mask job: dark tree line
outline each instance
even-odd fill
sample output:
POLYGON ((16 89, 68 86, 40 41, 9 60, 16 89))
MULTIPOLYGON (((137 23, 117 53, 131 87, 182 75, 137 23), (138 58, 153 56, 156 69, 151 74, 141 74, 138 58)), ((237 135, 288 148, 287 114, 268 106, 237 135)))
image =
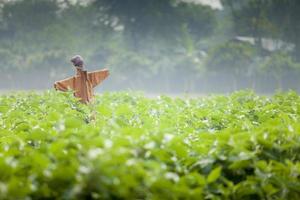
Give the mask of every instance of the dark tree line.
POLYGON ((49 74, 48 82, 66 75, 71 69, 67 66, 69 57, 75 54, 81 54, 86 58, 88 66, 92 69, 108 65, 114 74, 114 82, 117 86, 125 83, 132 87, 146 85, 151 85, 152 89, 210 91, 211 87, 221 88, 220 90, 228 90, 249 87, 259 89, 264 84, 270 83, 274 85, 271 89, 280 88, 297 88, 298 81, 287 80, 291 73, 294 80, 298 78, 300 51, 300 40, 298 36, 300 29, 300 1, 294 0, 245 0, 241 1, 227 0, 222 0, 223 9, 217 10, 205 5, 190 3, 178 0, 103 0, 79 1, 75 4, 67 0, 17 0, 0 2, 0 68, 3 72, 2 79, 12 79, 15 73, 34 72, 40 71, 49 74), (210 82, 216 82, 222 79, 223 84, 213 86, 210 82))

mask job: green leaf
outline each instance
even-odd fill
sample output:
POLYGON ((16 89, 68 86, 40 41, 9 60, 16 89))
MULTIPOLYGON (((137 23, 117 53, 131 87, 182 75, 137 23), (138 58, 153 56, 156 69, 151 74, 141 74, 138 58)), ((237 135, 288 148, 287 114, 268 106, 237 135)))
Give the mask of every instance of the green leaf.
POLYGON ((207 181, 208 183, 212 183, 214 182, 220 177, 222 168, 221 166, 219 167, 218 167, 212 170, 209 175, 208 174, 207 181))

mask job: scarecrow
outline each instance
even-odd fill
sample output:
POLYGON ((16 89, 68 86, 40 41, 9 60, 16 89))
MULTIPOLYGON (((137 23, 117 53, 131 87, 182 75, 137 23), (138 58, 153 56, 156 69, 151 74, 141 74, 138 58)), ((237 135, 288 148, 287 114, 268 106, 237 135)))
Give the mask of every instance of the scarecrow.
POLYGON ((64 91, 73 90, 74 92, 74 96, 78 98, 79 98, 80 102, 87 104, 92 101, 93 95, 93 88, 97 86, 99 84, 105 79, 109 76, 109 71, 106 69, 96 71, 92 72, 87 72, 84 68, 84 64, 83 60, 81 56, 77 55, 72 58, 71 61, 76 69, 77 73, 75 76, 59 81, 55 82, 54 87, 57 90, 64 91))

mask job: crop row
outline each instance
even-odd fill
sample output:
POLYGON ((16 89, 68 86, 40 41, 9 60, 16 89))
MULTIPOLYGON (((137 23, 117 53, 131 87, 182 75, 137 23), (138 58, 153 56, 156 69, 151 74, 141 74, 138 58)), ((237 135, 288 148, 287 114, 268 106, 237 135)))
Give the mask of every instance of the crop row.
POLYGON ((96 98, 95 102, 89 105, 80 104, 70 94, 49 91, 42 94, 30 93, 9 94, 0 96, 0 199, 300 199, 300 96, 294 92, 279 94, 269 97, 259 96, 249 91, 242 91, 226 96, 215 96, 192 99, 170 98, 166 96, 151 99, 137 93, 106 93, 96 98))

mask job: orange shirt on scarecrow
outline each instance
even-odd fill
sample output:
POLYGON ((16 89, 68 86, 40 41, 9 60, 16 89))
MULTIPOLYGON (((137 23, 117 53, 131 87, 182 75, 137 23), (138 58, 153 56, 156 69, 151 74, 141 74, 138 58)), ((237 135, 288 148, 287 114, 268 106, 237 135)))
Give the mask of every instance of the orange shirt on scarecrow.
POLYGON ((76 67, 77 73, 75 76, 59 81, 55 82, 54 87, 58 90, 62 91, 73 90, 74 92, 74 96, 78 98, 79 98, 82 103, 90 103, 93 97, 93 88, 97 86, 99 84, 109 76, 109 71, 106 69, 92 72, 88 72, 85 70, 83 70, 83 61, 81 57, 82 56, 76 56, 71 59, 71 61, 74 65, 76 67))

